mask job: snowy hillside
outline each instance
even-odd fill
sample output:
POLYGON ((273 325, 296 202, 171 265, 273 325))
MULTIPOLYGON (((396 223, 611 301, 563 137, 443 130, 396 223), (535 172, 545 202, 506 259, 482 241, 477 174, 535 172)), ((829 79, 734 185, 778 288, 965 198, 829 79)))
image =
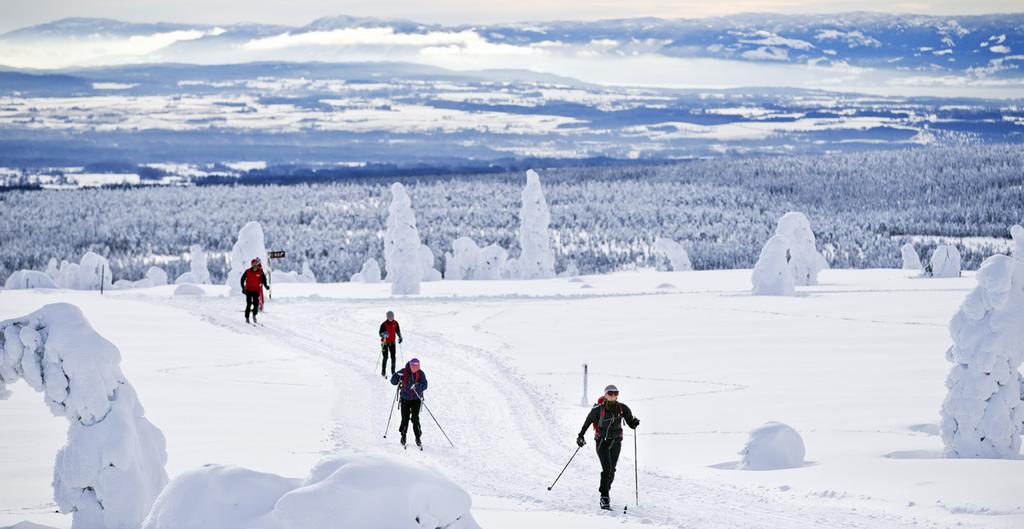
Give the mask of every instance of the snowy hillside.
MULTIPOLYGON (((318 460, 339 452, 385 454, 438 470, 471 493, 473 515, 482 528, 553 527, 865 528, 934 527, 1009 529, 1024 524, 1019 491, 1024 487, 1024 461, 942 459, 938 425, 947 369, 948 321, 975 283, 973 274, 951 279, 922 279, 902 270, 824 270, 817 286, 799 287, 798 297, 750 296, 750 270, 703 272, 637 272, 532 281, 450 281, 423 283, 421 296, 394 300, 387 284, 276 285, 259 328, 241 323, 241 301, 221 286, 203 286, 206 297, 172 297, 173 286, 116 292, 2 291, 0 319, 22 315, 46 303, 65 301, 79 305, 96 330, 120 348, 124 374, 134 382, 148 419, 165 433, 171 479, 211 462, 301 479, 318 460), (387 309, 395 310, 405 337, 399 358, 419 357, 430 376, 429 405, 456 446, 450 449, 435 425, 424 415, 425 452, 404 451, 392 437, 381 439, 394 389, 380 379, 376 330, 387 309), (628 437, 612 492, 612 503, 629 513, 596 515, 598 459, 588 443, 552 491, 546 489, 575 448, 574 439, 589 404, 607 383, 616 383, 638 418, 639 507, 633 506, 633 440, 628 437), (771 420, 792 425, 807 447, 803 466, 784 470, 737 470, 748 433, 771 420), (583 393, 583 363, 589 364, 589 392, 583 393)), ((64 424, 50 416, 33 390, 15 383, 11 399, 1 402, 0 527, 20 520, 66 528, 70 520, 54 513, 50 480, 54 452, 64 441, 64 424)))

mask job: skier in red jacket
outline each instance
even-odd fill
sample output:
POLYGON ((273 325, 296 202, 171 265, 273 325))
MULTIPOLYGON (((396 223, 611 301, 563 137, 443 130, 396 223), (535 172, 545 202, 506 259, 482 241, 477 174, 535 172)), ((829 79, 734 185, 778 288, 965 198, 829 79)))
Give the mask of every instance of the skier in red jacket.
POLYGON ((391 365, 391 374, 395 373, 396 338, 398 344, 403 341, 399 324, 395 319, 393 311, 387 311, 386 316, 386 320, 380 325, 379 334, 381 340, 382 366, 381 371, 382 377, 387 377, 386 372, 388 353, 390 353, 391 365))
POLYGON ((270 290, 265 274, 263 272, 258 259, 252 259, 250 268, 244 271, 240 278, 241 287, 246 299, 245 317, 246 323, 250 323, 250 312, 252 315, 252 322, 257 323, 256 317, 259 311, 260 305, 260 298, 262 295, 262 288, 265 287, 270 290))

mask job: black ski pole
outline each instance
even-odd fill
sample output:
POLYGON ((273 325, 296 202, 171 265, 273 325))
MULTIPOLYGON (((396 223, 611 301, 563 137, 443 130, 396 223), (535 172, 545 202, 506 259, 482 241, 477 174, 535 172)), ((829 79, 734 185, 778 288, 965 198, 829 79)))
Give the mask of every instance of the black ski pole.
POLYGON ((414 392, 417 396, 422 404, 427 410, 434 422, 453 448, 454 448, 454 445, 441 426, 433 414, 430 409, 425 403, 424 399, 419 393, 413 384, 412 388, 414 392))
POLYGON ((399 385, 396 390, 394 399, 392 403, 387 424, 386 429, 383 436, 386 440, 395 407, 396 401, 397 403, 400 387, 399 385))
POLYGON ((546 489, 550 492, 557 482, 561 477, 579 451, 583 447, 579 445, 577 449, 574 453, 551 485, 546 489))
POLYGON ((636 504, 637 508, 639 506, 638 493, 638 471, 637 448, 637 434, 634 428, 634 455, 635 477, 635 484, 636 504))

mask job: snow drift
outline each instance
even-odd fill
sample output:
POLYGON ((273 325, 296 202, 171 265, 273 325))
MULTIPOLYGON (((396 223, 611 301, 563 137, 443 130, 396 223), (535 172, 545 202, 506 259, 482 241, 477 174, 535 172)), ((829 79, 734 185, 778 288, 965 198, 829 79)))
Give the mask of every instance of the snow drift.
POLYGON ((142 525, 142 529, 336 529, 420 529, 425 528, 480 529, 470 512, 471 498, 465 491, 444 476, 426 468, 389 455, 374 454, 332 456, 316 465, 305 480, 296 480, 235 467, 212 465, 181 475, 169 484, 142 525))
POLYGON ((175 296, 204 296, 205 292, 202 287, 190 283, 186 283, 177 286, 172 294, 175 296))
POLYGON ((7 396, 6 385, 21 379, 44 396, 44 401, 54 415, 66 417, 69 423, 67 443, 56 455, 53 481, 54 499, 61 512, 73 514, 72 528, 77 529, 135 529, 145 517, 158 494, 167 482, 165 441, 162 433, 147 420, 134 390, 120 371, 120 353, 116 347, 94 331, 80 310, 70 303, 49 304, 27 316, 0 322, 0 399, 7 396))
POLYGON ((977 287, 968 295, 950 323, 949 328, 954 343, 946 352, 946 359, 954 364, 946 380, 948 394, 942 406, 940 430, 945 454, 950 457, 1016 458, 1020 449, 1024 406, 1019 369, 1024 357, 1024 228, 1015 225, 1011 230, 1015 247, 1013 256, 995 255, 985 261, 977 274, 977 287))
POLYGON ((245 270, 251 266, 251 260, 255 258, 266 260, 263 264, 265 273, 269 272, 270 264, 266 258, 267 254, 263 229, 258 222, 253 221, 246 224, 239 232, 231 253, 231 269, 227 276, 226 283, 232 295, 241 293, 240 279, 245 270))
POLYGON ((424 278, 424 257, 421 253, 421 243, 415 217, 411 207, 411 200, 401 183, 395 183, 391 185, 392 201, 388 209, 387 229, 384 240, 386 280, 392 284, 392 295, 414 295, 420 293, 420 283, 424 278))
POLYGON ((745 446, 739 453, 742 457, 738 468, 744 470, 772 470, 792 468, 798 468, 804 464, 805 448, 802 438, 796 430, 786 424, 775 422, 768 422, 750 432, 749 438, 745 446))

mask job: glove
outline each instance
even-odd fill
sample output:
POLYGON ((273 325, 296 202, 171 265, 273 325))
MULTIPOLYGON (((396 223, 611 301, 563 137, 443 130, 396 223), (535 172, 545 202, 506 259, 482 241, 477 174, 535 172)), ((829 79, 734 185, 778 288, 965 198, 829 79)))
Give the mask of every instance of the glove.
POLYGON ((578 447, 583 447, 586 443, 586 441, 583 435, 579 435, 576 440, 576 443, 578 447))
POLYGON ((388 333, 380 333, 380 337, 382 340, 386 338, 387 334, 388 333))
POLYGON ((403 339, 400 335, 397 340, 400 345, 403 341, 403 339))
POLYGON ((630 426, 634 429, 636 429, 640 423, 640 420, 635 418, 634 419, 633 424, 630 426))

